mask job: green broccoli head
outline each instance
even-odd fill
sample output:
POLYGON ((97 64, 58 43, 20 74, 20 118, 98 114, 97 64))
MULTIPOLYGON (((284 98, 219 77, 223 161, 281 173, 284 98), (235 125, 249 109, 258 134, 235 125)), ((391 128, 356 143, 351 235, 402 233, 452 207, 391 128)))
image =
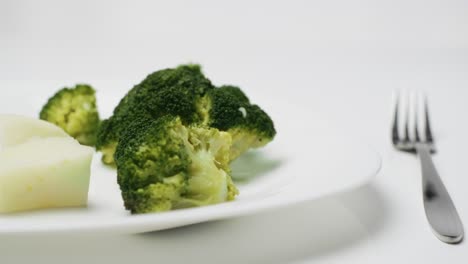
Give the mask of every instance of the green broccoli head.
POLYGON ((118 180, 124 201, 125 207, 133 213, 157 212, 218 203, 234 199, 238 192, 231 179, 228 166, 231 141, 231 135, 216 129, 196 126, 185 126, 181 118, 169 115, 157 119, 145 118, 137 118, 123 134, 116 149, 115 158, 118 174, 118 180))
POLYGON ((216 89, 202 73, 199 65, 183 65, 173 69, 165 69, 151 74, 139 84, 129 91, 114 110, 113 116, 103 122, 99 129, 97 139, 97 149, 103 151, 103 162, 107 164, 113 164, 115 150, 123 133, 127 130, 130 123, 142 118, 152 120, 169 115, 178 116, 184 125, 189 125, 193 124, 215 128, 221 131, 226 131, 231 134, 233 142, 230 157, 232 161, 250 148, 261 147, 272 141, 276 133, 272 120, 260 107, 251 103, 248 97, 236 86, 222 86, 216 89))
POLYGON ((203 123, 210 127, 216 128, 222 131, 226 131, 231 134, 233 141, 230 157, 232 161, 249 149, 261 147, 269 143, 275 137, 276 133, 272 119, 257 105, 251 104, 247 96, 242 92, 240 88, 232 86, 222 86, 222 87, 210 90, 204 98, 199 103, 199 108, 204 109, 205 117, 203 123))
POLYGON ((90 85, 79 84, 72 88, 63 88, 53 95, 43 107, 40 113, 40 119, 50 122, 60 127, 71 136, 78 140, 82 144, 92 146, 96 143, 96 134, 100 121, 96 103, 95 91, 90 85))
POLYGON ((149 75, 139 84, 133 87, 121 101, 115 109, 113 115, 100 126, 97 139, 97 149, 104 152, 103 159, 104 163, 113 164, 113 154, 119 142, 119 138, 132 122, 139 117, 157 119, 169 114, 180 117, 182 123, 186 125, 199 122, 201 117, 200 113, 197 112, 197 102, 207 91, 213 89, 211 82, 202 74, 201 69, 199 65, 183 65, 173 69, 166 69, 158 71, 149 75))

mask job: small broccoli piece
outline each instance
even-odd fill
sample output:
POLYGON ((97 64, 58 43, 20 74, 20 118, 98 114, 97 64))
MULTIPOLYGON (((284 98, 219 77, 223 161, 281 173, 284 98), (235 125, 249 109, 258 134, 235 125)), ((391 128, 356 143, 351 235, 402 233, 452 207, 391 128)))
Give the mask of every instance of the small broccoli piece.
POLYGON ((40 119, 50 122, 60 127, 71 136, 76 139, 82 144, 92 146, 96 143, 96 134, 100 121, 96 103, 95 91, 90 85, 79 84, 72 88, 63 88, 53 95, 43 107, 40 113, 40 119))
POLYGON ((197 103, 202 96, 209 90, 213 89, 211 82, 201 73, 200 65, 183 65, 173 69, 166 69, 155 72, 147 76, 142 82, 131 89, 114 110, 113 115, 100 126, 97 138, 97 149, 103 151, 103 162, 107 164, 113 164, 113 154, 119 143, 119 139, 132 121, 141 117, 148 118, 157 119, 168 114, 180 117, 181 121, 186 125, 199 122, 201 117, 197 110, 197 103))
POLYGON ((247 96, 242 92, 240 88, 232 86, 224 86, 208 91, 206 96, 200 100, 198 105, 199 109, 204 109, 198 111, 205 113, 203 123, 210 127, 216 128, 222 131, 226 131, 231 134, 233 142, 230 157, 232 161, 249 149, 262 147, 272 141, 276 134, 273 122, 269 116, 257 105, 251 104, 247 96))
POLYGON ((114 155, 117 144, 118 139, 116 137, 115 133, 112 133, 113 129, 113 123, 108 120, 110 119, 106 119, 101 122, 99 128, 97 132, 97 137, 96 146, 100 146, 99 149, 102 153, 102 163, 110 165, 114 165, 114 155), (100 142, 104 139, 106 139, 107 143, 100 142))
POLYGON ((133 213, 159 212, 168 210, 213 204, 231 200, 238 194, 229 174, 229 151, 231 144, 231 134, 212 128, 193 125, 185 126, 181 118, 170 115, 165 116, 157 119, 145 117, 135 119, 124 133, 116 148, 115 157, 118 174, 118 182, 120 186, 125 207, 133 213))

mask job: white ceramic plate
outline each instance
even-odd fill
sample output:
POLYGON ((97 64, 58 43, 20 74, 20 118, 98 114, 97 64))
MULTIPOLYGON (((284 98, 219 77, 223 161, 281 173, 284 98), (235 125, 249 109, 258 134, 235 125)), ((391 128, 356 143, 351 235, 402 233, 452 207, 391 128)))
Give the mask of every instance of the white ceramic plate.
MULTIPOLYGON (((173 211, 159 214, 131 215, 123 208, 119 187, 116 182, 116 171, 100 164, 100 154, 96 155, 93 163, 88 208, 44 210, 5 215, 0 215, 0 233, 63 232, 75 232, 94 231, 120 233, 134 233, 160 230, 208 221, 256 213, 266 209, 279 210, 283 207, 303 201, 315 199, 367 183, 379 170, 381 161, 377 153, 355 138, 341 133, 328 124, 323 114, 315 113, 306 106, 301 107, 273 95, 262 101, 275 121, 278 132, 276 140, 264 149, 248 153, 233 165, 233 173, 241 193, 235 201, 217 205, 173 211)), ((11 89, 7 96, 0 97, 0 112, 16 113, 35 116, 42 102, 50 95, 50 89, 43 89, 45 93, 35 93, 34 99, 29 99, 27 106, 20 105, 11 99, 32 90, 13 82, 6 84, 19 89, 11 89)), ((98 101, 104 113, 110 113, 113 103, 108 103, 101 97, 112 98, 119 98, 120 94, 101 92, 98 101)), ((35 87, 42 86, 35 82, 35 87)))

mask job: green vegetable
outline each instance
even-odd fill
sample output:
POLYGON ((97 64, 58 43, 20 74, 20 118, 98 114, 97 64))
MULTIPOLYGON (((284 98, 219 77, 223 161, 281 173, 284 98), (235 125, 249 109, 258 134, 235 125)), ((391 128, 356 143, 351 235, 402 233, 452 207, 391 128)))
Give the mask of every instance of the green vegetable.
POLYGON ((231 149, 230 159, 233 160, 249 149, 261 147, 272 141, 276 133, 272 119, 258 106, 251 104, 248 98, 238 87, 230 86, 223 86, 216 89, 210 90, 200 104, 200 108, 204 109, 208 114, 203 124, 216 128, 222 131, 226 131, 230 133, 233 139, 233 145, 231 149))
POLYGON ((183 65, 173 69, 165 69, 151 74, 139 84, 133 87, 120 102, 109 119, 103 121, 98 129, 96 146, 103 154, 103 162, 117 166, 118 179, 125 207, 133 213, 159 212, 168 210, 220 203, 234 199, 238 192, 230 176, 230 162, 249 149, 264 146, 273 139, 276 133, 272 120, 259 106, 250 103, 249 99, 238 87, 230 86, 215 87, 203 74, 199 65, 183 65))
POLYGON ((71 136, 78 140, 82 144, 92 146, 96 143, 96 135, 100 121, 96 103, 95 91, 90 85, 79 84, 72 88, 63 88, 53 95, 43 107, 40 113, 40 119, 50 122, 62 128, 71 136))
POLYGON ((103 153, 103 162, 107 164, 114 164, 114 154, 123 133, 134 120, 143 119, 157 119, 169 114, 180 117, 181 121, 184 125, 195 125, 206 126, 229 132, 233 139, 233 145, 229 159, 233 160, 250 148, 257 148, 265 145, 273 139, 276 133, 272 120, 261 108, 256 105, 251 104, 248 98, 239 88, 231 86, 224 86, 217 88, 204 76, 199 65, 182 65, 176 68, 160 70, 150 75, 138 85, 134 86, 120 102, 109 119, 103 121, 98 132, 96 148, 103 153))
POLYGON ((103 162, 107 164, 113 164, 113 156, 121 135, 134 120, 143 117, 155 119, 169 114, 179 116, 184 124, 196 123, 200 121, 200 116, 196 108, 196 103, 208 90, 213 89, 210 81, 204 77, 198 65, 185 65, 174 69, 169 69, 161 70, 149 75, 142 82, 131 89, 114 110, 113 114, 109 119, 105 120, 99 130, 97 140, 97 149, 103 151, 103 162))
POLYGON ((238 192, 229 175, 229 152, 231 145, 231 134, 213 128, 194 126, 184 126, 181 118, 169 115, 156 119, 141 118, 132 123, 124 133, 116 149, 115 158, 118 174, 118 180, 124 201, 125 207, 133 213, 159 212, 174 209, 214 204, 234 199, 238 192))

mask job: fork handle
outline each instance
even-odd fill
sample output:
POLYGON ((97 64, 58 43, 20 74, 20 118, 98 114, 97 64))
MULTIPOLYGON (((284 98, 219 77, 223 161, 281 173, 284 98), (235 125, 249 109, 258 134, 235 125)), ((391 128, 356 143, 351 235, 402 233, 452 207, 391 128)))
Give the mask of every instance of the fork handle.
POLYGON ((427 219, 430 224, 435 235, 442 241, 446 243, 455 244, 460 242, 463 240, 464 232, 462 223, 455 207, 436 169, 431 157, 431 151, 430 146, 423 144, 417 144, 416 149, 421 162, 423 195, 424 206, 427 219))

